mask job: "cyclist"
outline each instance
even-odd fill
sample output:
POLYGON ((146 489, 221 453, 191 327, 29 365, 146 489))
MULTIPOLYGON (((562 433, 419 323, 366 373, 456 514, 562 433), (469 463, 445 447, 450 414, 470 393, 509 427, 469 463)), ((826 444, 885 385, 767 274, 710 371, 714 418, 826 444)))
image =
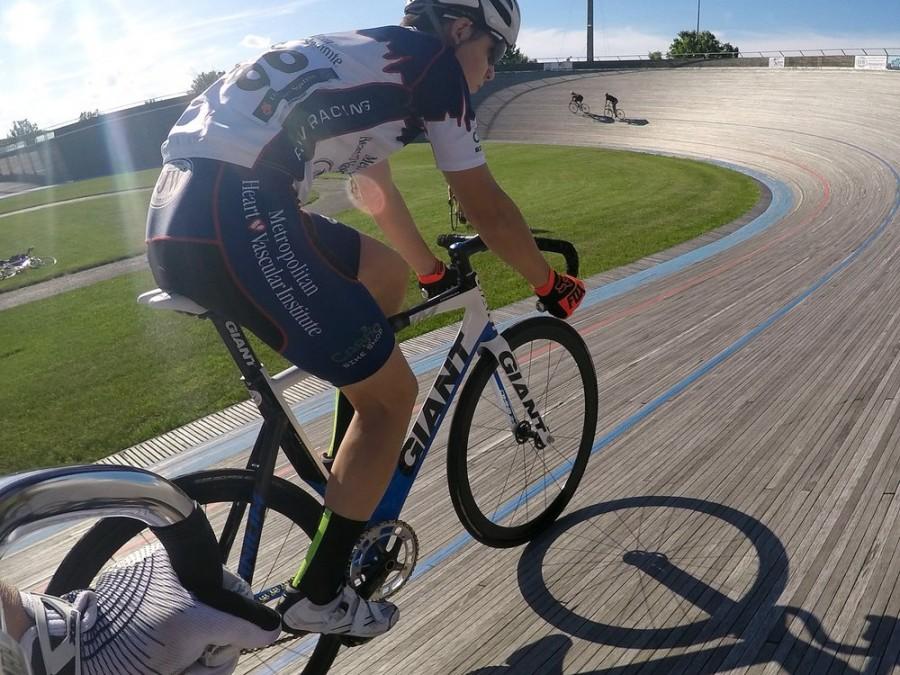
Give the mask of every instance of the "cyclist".
POLYGON ((577 93, 573 91, 571 94, 571 98, 570 102, 573 102, 580 106, 583 103, 584 99, 583 95, 577 93))
POLYGON ((605 95, 605 99, 607 103, 611 106, 614 118, 618 115, 618 110, 617 106, 619 101, 618 98, 607 92, 605 95))
POLYGON ((494 65, 516 40, 521 19, 517 0, 407 0, 403 24, 307 38, 281 44, 255 61, 240 65, 192 101, 163 144, 164 167, 152 196, 148 222, 148 255, 157 283, 243 325, 298 366, 340 388, 337 417, 352 416, 344 436, 332 440, 333 465, 319 529, 279 608, 285 630, 373 637, 391 628, 400 614, 392 603, 363 601, 345 582, 346 563, 394 472, 417 394, 417 382, 385 318, 401 309, 410 266, 427 293, 435 294, 458 282, 423 240, 393 179, 387 157, 424 133, 432 147, 435 161, 486 244, 529 282, 550 313, 565 318, 581 303, 585 287, 580 280, 556 273, 547 265, 517 207, 495 181, 486 164, 469 95, 494 76, 494 65), (395 250, 338 222, 297 208, 316 174, 330 170, 354 176, 356 192, 395 250))
MULTIPOLYGON (((94 590, 77 591, 60 598, 33 593, 19 592, 0 581, 0 612, 3 632, 16 642, 33 675, 109 675, 114 672, 140 675, 186 673, 193 675, 225 675, 234 671, 242 648, 264 647, 275 640, 280 632, 278 616, 267 616, 264 611, 258 616, 221 611, 202 603, 181 585, 163 549, 143 551, 133 562, 110 570, 101 576, 94 590)), ((243 581, 224 570, 223 607, 237 608, 238 603, 229 603, 229 594, 236 593, 252 598, 252 593, 243 581)), ((0 654, 0 664, 6 664, 11 654, 0 654)))

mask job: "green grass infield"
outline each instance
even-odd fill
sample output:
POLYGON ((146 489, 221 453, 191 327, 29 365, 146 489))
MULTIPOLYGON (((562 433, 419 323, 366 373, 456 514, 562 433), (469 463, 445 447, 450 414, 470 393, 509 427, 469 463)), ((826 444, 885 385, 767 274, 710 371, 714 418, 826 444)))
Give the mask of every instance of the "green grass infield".
MULTIPOLYGON (((155 312, 135 304, 136 295, 155 286, 150 273, 133 273, 2 312, 0 323, 0 367, 5 385, 0 392, 3 427, 0 473, 40 466, 96 460, 240 400, 246 396, 232 363, 209 323, 170 313, 155 312)), ((744 175, 709 164, 673 158, 586 148, 501 144, 486 145, 493 173, 520 207, 531 227, 574 242, 581 255, 583 276, 589 276, 667 248, 737 219, 759 200, 758 184, 744 175)), ((71 203, 30 213, 38 217, 28 221, 33 237, 44 236, 58 248, 42 252, 61 258, 99 256, 125 257, 143 245, 144 211, 137 194, 146 202, 148 193, 128 193, 101 200, 71 203)), ((446 188, 426 145, 411 146, 391 160, 395 178, 428 242, 449 229, 446 188)), ((490 305, 497 307, 532 294, 524 281, 492 255, 483 253, 474 260, 490 305)), ((358 212, 345 212, 339 219, 377 237, 373 221, 358 212)), ((402 333, 401 340, 455 319, 445 315, 402 333)), ((272 373, 285 365, 280 357, 263 348, 260 355, 272 373)), ((407 295, 411 304, 421 297, 411 274, 407 295)), ((0 219, 0 237, 5 236, 13 218, 0 219)))

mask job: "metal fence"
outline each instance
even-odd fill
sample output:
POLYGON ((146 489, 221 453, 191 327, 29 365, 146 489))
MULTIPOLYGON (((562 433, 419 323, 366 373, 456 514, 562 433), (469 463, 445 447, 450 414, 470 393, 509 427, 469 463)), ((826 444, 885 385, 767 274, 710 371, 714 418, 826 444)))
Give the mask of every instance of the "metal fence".
MULTIPOLYGON (((900 47, 888 48, 880 47, 876 48, 865 48, 782 50, 742 51, 737 54, 737 58, 801 57, 842 56, 889 56, 900 55, 900 47)), ((734 58, 735 54, 731 52, 704 52, 675 55, 660 53, 660 59, 656 59, 649 54, 631 55, 605 55, 595 56, 594 61, 634 61, 675 60, 687 58, 698 59, 711 59, 734 58)), ((536 63, 587 62, 586 57, 576 57, 569 56, 531 59, 536 63)))

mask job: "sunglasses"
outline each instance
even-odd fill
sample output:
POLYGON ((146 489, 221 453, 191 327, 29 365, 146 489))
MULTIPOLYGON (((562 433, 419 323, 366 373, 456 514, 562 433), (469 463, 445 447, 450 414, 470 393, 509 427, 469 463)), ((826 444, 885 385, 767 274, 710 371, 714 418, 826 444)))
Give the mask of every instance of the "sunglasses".
POLYGON ((508 47, 504 40, 495 40, 491 48, 488 59, 489 65, 494 66, 502 59, 506 52, 508 47))

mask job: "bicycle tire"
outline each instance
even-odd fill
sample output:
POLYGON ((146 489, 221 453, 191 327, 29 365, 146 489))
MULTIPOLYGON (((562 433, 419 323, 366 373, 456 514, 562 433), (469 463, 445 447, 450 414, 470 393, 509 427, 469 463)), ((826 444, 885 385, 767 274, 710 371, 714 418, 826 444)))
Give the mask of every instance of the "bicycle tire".
POLYGON ((568 104, 568 107, 571 113, 576 114, 579 112, 579 108, 578 104, 573 101, 568 104))
POLYGON ((625 115, 624 110, 620 109, 617 109, 616 114, 617 119, 624 119, 625 115))
POLYGON ((589 115, 590 113, 590 109, 588 104, 584 103, 581 106, 581 113, 585 116, 589 115))
MULTIPOLYGON (((57 568, 47 588, 47 594, 61 595, 72 590, 90 587, 93 580, 122 547, 146 529, 143 523, 127 518, 107 518, 98 522, 79 539, 57 568)), ((249 504, 253 488, 254 472, 242 469, 217 469, 190 474, 177 478, 173 481, 192 498, 202 505, 241 503, 249 504)), ((269 516, 274 510, 299 527, 311 541, 321 516, 322 506, 308 494, 284 479, 274 476, 267 501, 269 516)), ((312 654, 303 669, 290 671, 307 675, 320 675, 326 673, 334 661, 341 646, 340 638, 331 636, 319 636, 312 654)), ((290 557, 295 561, 302 560, 301 552, 294 551, 290 557)), ((262 540, 260 549, 267 544, 267 540, 262 540)))
POLYGON ((598 395, 596 374, 590 354, 581 336, 568 323, 549 317, 533 317, 511 326, 502 335, 516 354, 520 372, 547 427, 556 441, 550 448, 538 451, 532 440, 522 442, 515 439, 503 408, 490 400, 491 393, 485 391, 498 364, 492 353, 485 352, 479 357, 460 395, 449 433, 447 457, 449 490, 454 507, 464 527, 477 540, 489 546, 501 548, 516 546, 528 542, 554 522, 571 499, 584 473, 591 451, 597 423, 598 395), (522 495, 505 489, 520 463, 524 469, 522 495), (543 507, 532 517, 528 510, 531 491, 543 502, 543 507), (528 475, 539 464, 549 473, 550 482, 545 475, 542 484, 528 475), (525 522, 513 522, 524 500, 525 522), (566 471, 568 475, 562 484, 553 474, 566 471), (547 368, 546 383, 540 380, 545 360, 547 368), (571 446, 570 457, 562 452, 563 444, 571 446), (493 514, 483 507, 489 502, 493 504, 493 514), (512 450, 501 455, 501 444, 512 450), (557 494, 548 501, 548 492, 557 490, 557 494), (551 380, 556 374, 560 377, 555 386, 551 380), (574 422, 576 429, 570 433, 567 429, 574 422), (528 467, 530 450, 534 454, 528 467))
POLYGON ((43 257, 32 257, 29 262, 29 266, 32 268, 37 268, 49 265, 54 265, 58 262, 54 257, 50 256, 45 256, 43 257))

